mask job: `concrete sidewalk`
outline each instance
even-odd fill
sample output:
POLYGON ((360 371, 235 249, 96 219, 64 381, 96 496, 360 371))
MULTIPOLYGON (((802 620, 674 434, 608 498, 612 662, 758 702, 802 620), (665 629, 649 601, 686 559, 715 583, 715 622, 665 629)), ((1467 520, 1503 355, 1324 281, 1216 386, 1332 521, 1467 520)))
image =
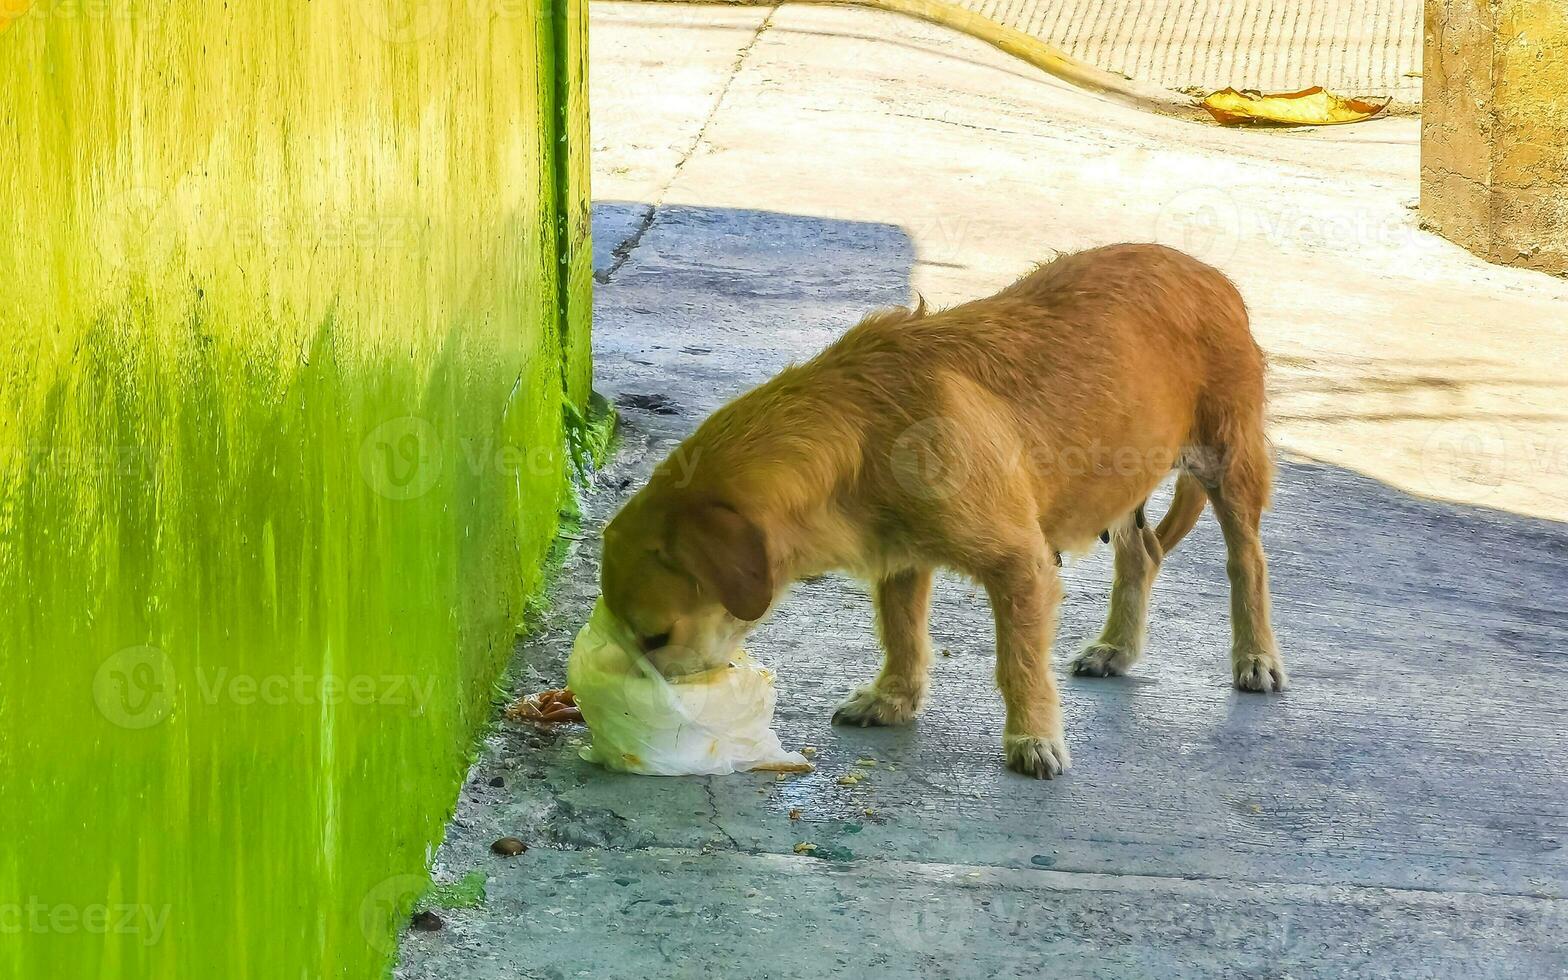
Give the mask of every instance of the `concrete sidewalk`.
MULTIPOLYGON (((1415 128, 1405 119, 1310 134, 1238 134, 1131 113, 1029 75, 997 54, 918 25, 857 11, 602 6, 594 22, 598 387, 627 406, 624 450, 601 478, 544 631, 518 652, 517 691, 559 685, 571 639, 597 592, 597 530, 668 448, 727 398, 821 347, 869 307, 905 301, 915 287, 940 304, 989 291, 1057 248, 1161 237, 1205 255, 1237 278, 1273 363, 1273 433, 1284 454, 1276 505, 1263 530, 1274 564, 1276 618, 1295 686, 1279 699, 1239 695, 1228 687, 1224 549, 1208 516, 1167 565, 1155 589, 1150 655, 1129 679, 1062 679, 1073 772, 1044 784, 1004 772, 985 598, 955 579, 940 583, 932 630, 939 648, 931 708, 907 730, 832 729, 832 705, 877 669, 869 602, 861 585, 834 578, 802 585, 748 646, 780 674, 778 726, 787 745, 819 748, 817 773, 781 780, 765 775, 663 780, 605 774, 576 758, 583 735, 502 726, 485 746, 436 863, 440 877, 487 876, 486 903, 443 913, 446 929, 406 936, 398 975, 409 978, 958 976, 1560 976, 1568 953, 1568 780, 1561 706, 1568 702, 1568 631, 1558 597, 1568 590, 1564 449, 1567 282, 1485 265, 1414 226, 1415 128), (495 858, 487 844, 506 833, 534 844, 521 858, 495 858)), ((1103 551, 1068 568, 1057 664, 1103 620, 1110 568, 1103 551)))

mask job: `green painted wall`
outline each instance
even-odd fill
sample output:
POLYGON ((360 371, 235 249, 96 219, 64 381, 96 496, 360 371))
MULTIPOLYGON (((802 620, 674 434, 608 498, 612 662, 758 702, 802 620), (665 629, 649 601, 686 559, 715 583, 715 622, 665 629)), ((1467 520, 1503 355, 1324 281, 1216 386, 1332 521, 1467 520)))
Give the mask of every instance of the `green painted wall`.
POLYGON ((0 35, 0 471, 0 978, 293 978, 377 976, 387 965, 402 916, 416 894, 550 542, 566 487, 563 408, 588 397, 587 197, 582 5, 514 1, 130 0, 100 4, 10 0, 0 35))
POLYGON ((567 385, 573 400, 580 403, 591 394, 592 371, 590 337, 592 313, 593 259, 591 243, 591 171, 588 93, 588 0, 554 0, 557 41, 557 126, 564 139, 558 140, 559 223, 565 255, 562 304, 565 311, 563 345, 568 366, 567 385))

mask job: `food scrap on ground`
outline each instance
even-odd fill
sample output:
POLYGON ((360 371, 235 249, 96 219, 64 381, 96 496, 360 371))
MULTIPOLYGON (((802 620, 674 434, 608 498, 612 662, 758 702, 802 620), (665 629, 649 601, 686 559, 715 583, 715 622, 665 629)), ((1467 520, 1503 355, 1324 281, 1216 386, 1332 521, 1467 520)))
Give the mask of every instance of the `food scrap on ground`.
POLYGON ((806 855, 814 853, 817 849, 817 845, 811 842, 801 842, 794 845, 793 853, 806 855))
POLYGON ((444 926, 444 922, 438 914, 429 910, 422 910, 413 914, 411 918, 411 924, 414 930, 425 932, 440 931, 444 926))
POLYGON ((1383 112, 1391 102, 1391 98, 1375 99, 1350 98, 1330 93, 1318 85, 1295 93, 1265 94, 1256 90, 1240 90, 1228 88, 1212 93, 1199 103, 1222 125, 1262 124, 1267 125, 1333 125, 1357 122, 1369 119, 1383 112))
POLYGON ((554 689, 544 691, 518 700, 505 709, 504 716, 510 721, 526 721, 544 725, 573 723, 581 724, 584 720, 570 689, 554 689))
POLYGON ((838 784, 848 786, 852 786, 858 784, 863 777, 857 774, 846 774, 837 780, 838 784))
POLYGON ((790 775, 813 772, 814 768, 809 762, 801 761, 777 761, 757 765, 753 767, 755 771, 772 771, 776 773, 776 779, 780 780, 787 779, 790 775))

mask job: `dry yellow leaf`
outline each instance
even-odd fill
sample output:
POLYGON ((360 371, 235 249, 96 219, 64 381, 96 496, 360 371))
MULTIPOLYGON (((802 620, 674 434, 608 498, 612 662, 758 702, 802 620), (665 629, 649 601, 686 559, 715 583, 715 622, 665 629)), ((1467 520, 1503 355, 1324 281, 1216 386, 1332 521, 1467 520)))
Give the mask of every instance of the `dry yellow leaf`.
POLYGON ((1266 123, 1289 125, 1332 125, 1359 122, 1377 115, 1387 108, 1391 99, 1373 100, 1348 98, 1330 93, 1318 85, 1299 92, 1267 95, 1257 91, 1228 88, 1210 94, 1201 103, 1220 124, 1233 125, 1266 123))

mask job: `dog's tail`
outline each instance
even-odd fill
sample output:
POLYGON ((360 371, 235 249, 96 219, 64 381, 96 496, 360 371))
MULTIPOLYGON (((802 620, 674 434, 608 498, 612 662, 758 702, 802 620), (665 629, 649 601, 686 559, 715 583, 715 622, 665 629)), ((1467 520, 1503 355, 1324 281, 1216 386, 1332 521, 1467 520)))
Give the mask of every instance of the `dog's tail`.
POLYGON ((1206 492, 1197 478, 1188 472, 1182 471, 1178 477, 1173 498, 1168 511, 1155 530, 1162 552, 1168 554, 1194 527, 1201 514, 1207 498, 1206 492))

